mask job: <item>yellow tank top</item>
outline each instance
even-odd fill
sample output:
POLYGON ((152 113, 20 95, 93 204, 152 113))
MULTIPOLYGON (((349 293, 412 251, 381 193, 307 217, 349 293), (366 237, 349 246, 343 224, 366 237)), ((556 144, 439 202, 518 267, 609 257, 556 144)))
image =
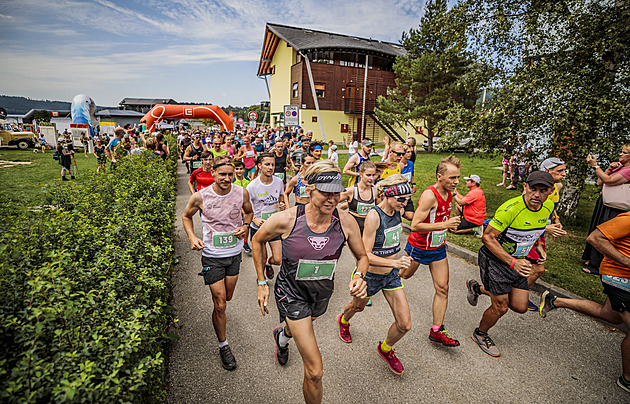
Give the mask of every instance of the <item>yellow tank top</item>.
POLYGON ((397 164, 396 168, 394 169, 392 169, 386 168, 383 172, 380 178, 380 179, 384 179, 388 177, 389 176, 396 174, 400 174, 401 172, 400 164, 397 164))

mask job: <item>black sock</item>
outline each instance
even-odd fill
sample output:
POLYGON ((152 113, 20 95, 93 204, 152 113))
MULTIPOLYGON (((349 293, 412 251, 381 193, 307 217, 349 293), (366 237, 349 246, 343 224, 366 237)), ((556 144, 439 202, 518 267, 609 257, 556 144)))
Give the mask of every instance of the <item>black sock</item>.
POLYGON ((483 332, 482 332, 478 329, 480 328, 476 328, 474 332, 479 335, 485 336, 486 335, 488 334, 483 332))
POLYGON ((473 287, 474 292, 478 295, 481 295, 482 294, 481 289, 479 284, 475 284, 473 287))

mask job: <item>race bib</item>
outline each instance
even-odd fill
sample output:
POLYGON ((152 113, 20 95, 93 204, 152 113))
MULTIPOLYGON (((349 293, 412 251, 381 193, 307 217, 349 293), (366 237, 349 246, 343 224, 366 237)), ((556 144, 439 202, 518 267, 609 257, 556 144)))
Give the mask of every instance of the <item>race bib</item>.
POLYGON ((266 220, 272 215, 278 211, 277 208, 276 210, 265 212, 261 212, 261 218, 262 220, 266 220))
POLYGON ((430 247, 432 247, 436 248, 441 246, 444 244, 446 236, 446 230, 441 230, 439 231, 435 231, 431 232, 431 240, 430 247))
POLYGON ((408 172, 403 174, 402 175, 408 180, 406 181, 411 182, 412 176, 412 172, 408 172))
POLYGON ((197 169, 201 167, 202 167, 202 162, 200 161, 192 161, 192 167, 193 169, 197 169))
POLYGON ((304 185, 299 187, 299 196, 304 198, 308 198, 308 194, 306 192, 306 185, 305 187, 304 185))
POLYGON ((402 226, 400 223, 399 225, 384 230, 385 239, 383 243, 383 248, 389 248, 394 247, 400 244, 400 237, 402 233, 402 226))
POLYGON ((251 151, 247 151, 245 154, 245 157, 251 158, 255 157, 255 153, 252 149, 251 151))
POLYGON ((235 246, 238 240, 238 237, 234 236, 234 232, 217 232, 213 234, 212 240, 214 248, 227 248, 235 246))
POLYGON ((319 280, 332 280, 333 278, 337 262, 337 260, 308 260, 300 259, 299 261, 295 279, 300 281, 319 280))
POLYGON ((278 178, 282 180, 284 180, 285 177, 285 173, 274 173, 273 175, 278 178))
POLYGON ((517 257, 526 257, 530 252, 535 243, 536 242, 533 242, 529 243, 516 243, 515 251, 512 254, 512 256, 517 257))
POLYGON ((357 202, 357 214, 364 216, 367 215, 370 209, 375 206, 374 203, 369 204, 360 202, 357 202))
POLYGON ((615 276, 607 275, 602 275, 602 282, 623 290, 629 293, 630 293, 630 279, 615 276))

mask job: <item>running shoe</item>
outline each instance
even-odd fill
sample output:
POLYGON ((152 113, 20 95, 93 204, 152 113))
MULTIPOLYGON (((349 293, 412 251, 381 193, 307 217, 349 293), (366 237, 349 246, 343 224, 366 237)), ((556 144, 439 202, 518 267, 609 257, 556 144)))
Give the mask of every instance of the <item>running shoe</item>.
POLYGON ((237 366, 235 358, 232 353, 230 348, 228 344, 225 346, 220 348, 220 354, 223 368, 229 371, 235 370, 237 366))
POLYGON ((246 241, 243 246, 243 248, 246 252, 250 254, 252 253, 252 249, 251 248, 246 241))
POLYGON ((479 238, 481 238, 483 235, 484 230, 483 229, 483 225, 480 225, 475 228, 474 235, 479 238))
POLYGON ((278 363, 283 366, 288 362, 289 352, 289 346, 281 347, 279 341, 279 335, 283 330, 283 326, 278 326, 274 328, 273 333, 274 340, 276 345, 275 356, 278 363))
POLYGON ((476 280, 472 279, 468 279, 466 282, 467 291, 467 299, 470 305, 475 306, 477 305, 478 301, 479 293, 478 295, 475 291, 475 286, 478 286, 479 284, 476 280))
POLYGON ((554 302, 556 300, 557 296, 553 294, 550 290, 546 290, 541 296, 541 300, 539 304, 539 312, 541 317, 546 317, 547 313, 552 310, 556 309, 554 302))
POLYGON ((395 354, 395 350, 393 348, 390 352, 386 353, 382 351, 381 346, 382 342, 379 342, 377 349, 378 354, 385 360, 392 371, 397 374, 401 374, 404 373, 404 368, 402 364, 395 354))
POLYGON ((495 357, 499 357, 500 353, 498 349, 488 334, 482 332, 477 329, 476 328, 471 337, 473 341, 477 343, 480 348, 486 353, 491 356, 495 357))
POLYGON ((352 338, 349 329, 350 328, 349 324, 347 325, 343 324, 341 320, 343 315, 343 313, 338 315, 337 319, 339 328, 339 336, 341 340, 347 343, 351 343, 352 342, 352 338))
POLYGON ((443 325, 441 325, 439 330, 436 333, 432 328, 429 335, 429 339, 434 342, 443 344, 443 345, 451 347, 459 346, 460 345, 459 341, 450 337, 445 329, 443 325))
POLYGON ((629 392, 630 394, 630 382, 626 380, 622 373, 622 375, 618 378, 617 383, 617 385, 627 392, 629 392))
POLYGON ((266 276, 268 279, 272 279, 274 276, 274 270, 272 266, 270 264, 266 263, 265 266, 265 272, 266 276))
POLYGON ((539 311, 539 307, 536 305, 530 300, 528 302, 528 308, 526 308, 530 311, 539 311))
POLYGON ((367 307, 371 307, 372 306, 372 302, 371 299, 369 299, 366 305, 367 307))

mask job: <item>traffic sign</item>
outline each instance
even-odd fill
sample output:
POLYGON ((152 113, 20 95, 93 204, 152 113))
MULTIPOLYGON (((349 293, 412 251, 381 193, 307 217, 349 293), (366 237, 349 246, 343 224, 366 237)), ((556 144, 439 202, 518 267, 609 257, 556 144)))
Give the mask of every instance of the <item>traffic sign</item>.
POLYGON ((254 110, 250 111, 249 110, 248 116, 250 121, 256 121, 258 116, 256 111, 252 111, 254 110))
POLYGON ((284 125, 287 126, 295 126, 299 125, 299 119, 298 112, 299 106, 297 105, 285 105, 284 108, 284 125))

